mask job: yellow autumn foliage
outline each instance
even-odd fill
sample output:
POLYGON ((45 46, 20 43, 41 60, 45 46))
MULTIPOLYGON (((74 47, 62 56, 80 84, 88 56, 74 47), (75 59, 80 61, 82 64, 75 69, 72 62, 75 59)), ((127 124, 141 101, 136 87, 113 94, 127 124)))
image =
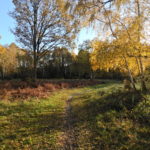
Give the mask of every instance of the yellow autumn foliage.
POLYGON ((134 76, 138 75, 140 73, 137 62, 138 63, 136 58, 139 57, 141 57, 143 64, 144 69, 145 71, 146 67, 150 66, 150 59, 149 57, 150 55, 147 49, 147 52, 145 47, 144 44, 142 48, 142 44, 137 45, 138 47, 139 45, 142 51, 140 56, 139 54, 140 53, 135 50, 135 47, 128 43, 124 44, 123 43, 116 43, 119 41, 114 41, 110 43, 96 40, 92 43, 93 51, 91 54, 90 60, 92 65, 93 70, 96 70, 103 69, 107 71, 111 69, 112 70, 118 69, 123 72, 127 72, 126 64, 124 58, 125 58, 128 64, 128 66, 134 76))
POLYGON ((0 44, 0 55, 4 53, 5 53, 6 49, 2 46, 0 44))

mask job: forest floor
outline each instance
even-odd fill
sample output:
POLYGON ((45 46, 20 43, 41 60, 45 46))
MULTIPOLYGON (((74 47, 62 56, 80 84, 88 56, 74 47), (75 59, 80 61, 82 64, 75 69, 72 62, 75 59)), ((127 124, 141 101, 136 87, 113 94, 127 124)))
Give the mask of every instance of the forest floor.
POLYGON ((33 98, 25 100, 13 100, 15 101, 3 100, 0 101, 0 150, 51 150, 149 150, 150 144, 150 95, 142 95, 140 93, 134 94, 131 92, 124 91, 121 83, 114 81, 109 81, 94 85, 77 88, 54 90, 49 97, 43 98, 33 98))

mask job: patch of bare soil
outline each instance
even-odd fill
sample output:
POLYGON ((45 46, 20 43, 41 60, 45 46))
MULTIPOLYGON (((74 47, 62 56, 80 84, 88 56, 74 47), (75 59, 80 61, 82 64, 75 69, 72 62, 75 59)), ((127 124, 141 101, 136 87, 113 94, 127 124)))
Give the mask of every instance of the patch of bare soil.
POLYGON ((62 136, 61 137, 60 139, 59 137, 59 143, 61 143, 60 146, 61 144, 61 148, 59 149, 64 150, 76 150, 80 147, 78 147, 77 139, 76 139, 77 137, 74 126, 74 121, 75 121, 72 114, 72 108, 71 103, 73 100, 74 96, 83 94, 81 93, 75 93, 71 95, 66 102, 66 107, 64 117, 64 131, 62 136))

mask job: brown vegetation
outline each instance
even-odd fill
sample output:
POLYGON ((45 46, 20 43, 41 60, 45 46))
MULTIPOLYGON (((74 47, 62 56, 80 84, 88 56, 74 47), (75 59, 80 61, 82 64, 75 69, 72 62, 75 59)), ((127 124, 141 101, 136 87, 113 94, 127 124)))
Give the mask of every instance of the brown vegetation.
POLYGON ((11 80, 13 81, 1 81, 0 84, 0 100, 12 100, 10 101, 18 100, 22 100, 34 98, 47 98, 50 94, 52 92, 59 89, 65 89, 88 86, 89 85, 94 85, 102 83, 102 82, 95 80, 79 80, 57 81, 39 80, 35 82, 29 81, 17 81, 11 80))

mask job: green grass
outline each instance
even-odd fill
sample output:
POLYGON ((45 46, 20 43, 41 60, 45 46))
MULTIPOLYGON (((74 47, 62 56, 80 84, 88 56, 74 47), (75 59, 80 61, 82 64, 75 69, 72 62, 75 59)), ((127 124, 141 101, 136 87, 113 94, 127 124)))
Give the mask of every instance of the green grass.
POLYGON ((57 149, 57 142, 56 140, 59 135, 62 131, 63 125, 63 116, 65 104, 65 100, 69 98, 68 97, 70 91, 62 90, 63 91, 56 92, 48 99, 33 100, 29 101, 19 102, 0 102, 0 149, 2 150, 3 149, 7 150, 12 149, 36 149, 34 150, 41 149, 57 149))
POLYGON ((54 92, 48 99, 35 99, 28 101, 17 102, 1 101, 0 104, 0 150, 26 150, 30 149, 51 150, 61 150, 61 143, 59 139, 61 139, 64 132, 64 116, 66 104, 66 100, 72 95, 73 98, 71 102, 72 110, 73 125, 74 135, 77 142, 78 150, 149 150, 150 144, 150 95, 144 95, 147 100, 146 102, 141 100, 142 99, 141 95, 133 95, 133 93, 124 92, 121 83, 108 81, 108 83, 94 86, 77 89, 62 90, 54 92))
POLYGON ((99 149, 106 150, 149 150, 150 148, 150 100, 147 96, 147 102, 141 100, 142 98, 140 94, 133 95, 133 93, 123 92, 121 84, 110 83, 104 86, 101 85, 93 87, 89 87, 89 89, 84 91, 82 95, 75 96, 72 103, 74 120, 74 128, 76 135, 79 149, 95 150, 99 149))

